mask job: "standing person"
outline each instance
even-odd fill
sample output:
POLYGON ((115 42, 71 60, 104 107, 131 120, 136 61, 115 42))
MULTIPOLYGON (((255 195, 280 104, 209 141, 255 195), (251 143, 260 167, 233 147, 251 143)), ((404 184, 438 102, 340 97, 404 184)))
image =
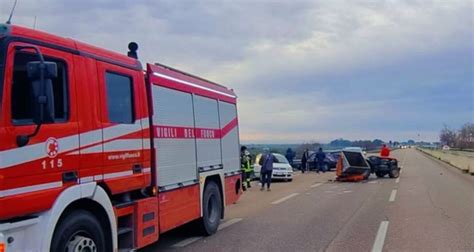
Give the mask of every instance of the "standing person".
POLYGON ((324 174, 326 170, 324 166, 324 161, 326 157, 326 154, 322 151, 324 150, 320 147, 317 153, 316 152, 317 166, 317 172, 318 174, 321 170, 324 174))
POLYGON ((273 163, 276 158, 275 157, 269 150, 268 148, 264 148, 264 153, 261 158, 263 159, 260 175, 261 179, 261 189, 259 190, 263 191, 266 183, 267 186, 267 191, 270 191, 271 179, 272 179, 273 163))
POLYGON ((310 150, 306 149, 305 150, 302 157, 301 164, 301 169, 302 173, 306 173, 305 172, 307 168, 307 164, 309 156, 309 151, 310 150))
POLYGON ((245 192, 247 188, 251 188, 251 174, 252 172, 251 157, 250 153, 248 151, 246 146, 242 146, 241 149, 240 157, 241 161, 242 184, 243 189, 245 192))
POLYGON ((388 148, 386 144, 383 144, 382 148, 380 152, 380 156, 383 157, 389 157, 390 155, 390 150, 391 152, 390 148, 388 148))
POLYGON ((285 158, 286 157, 290 165, 293 166, 293 162, 295 155, 292 149, 290 148, 288 148, 286 152, 285 158))

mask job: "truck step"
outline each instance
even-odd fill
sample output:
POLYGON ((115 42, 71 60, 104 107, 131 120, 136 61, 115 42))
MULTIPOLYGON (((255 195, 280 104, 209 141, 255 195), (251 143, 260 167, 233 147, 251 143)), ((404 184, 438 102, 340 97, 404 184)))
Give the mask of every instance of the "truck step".
POLYGON ((119 234, 117 235, 121 235, 126 234, 134 231, 133 230, 133 229, 129 227, 121 227, 123 228, 119 228, 117 233, 119 234))

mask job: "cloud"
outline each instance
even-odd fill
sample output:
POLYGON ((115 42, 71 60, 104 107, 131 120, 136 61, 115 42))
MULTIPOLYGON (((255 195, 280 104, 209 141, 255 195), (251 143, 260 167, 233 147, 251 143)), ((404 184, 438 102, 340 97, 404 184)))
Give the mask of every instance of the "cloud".
MULTIPOLYGON (((170 65, 232 87, 238 93, 242 141, 247 142, 300 142, 309 139, 325 141, 340 137, 361 138, 405 139, 412 138, 421 132, 426 132, 427 140, 437 140, 437 131, 444 122, 455 127, 467 121, 474 121, 473 24, 472 1, 339 1, 213 1, 123 1, 21 0, 18 5, 14 19, 15 23, 31 26, 36 15, 38 28, 124 53, 129 41, 137 41, 140 45, 139 55, 143 62, 159 62, 170 65)), ((7 17, 11 4, 9 0, 0 2, 0 17, 7 17)))

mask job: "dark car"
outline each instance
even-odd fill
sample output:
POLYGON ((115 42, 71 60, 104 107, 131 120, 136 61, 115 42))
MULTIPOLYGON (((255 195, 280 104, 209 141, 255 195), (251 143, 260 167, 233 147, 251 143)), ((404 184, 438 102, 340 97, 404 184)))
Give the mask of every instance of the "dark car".
POLYGON ((333 158, 334 160, 334 164, 335 165, 331 166, 331 168, 335 168, 338 160, 339 160, 340 154, 341 156, 341 151, 333 151, 329 152, 333 158))
MULTIPOLYGON (((330 152, 325 152, 326 156, 324 160, 324 164, 326 168, 327 171, 329 171, 334 168, 335 168, 337 163, 338 157, 337 158, 330 152)), ((309 170, 317 170, 317 163, 316 152, 312 152, 314 153, 311 153, 309 158, 308 161, 309 166, 309 170)))
MULTIPOLYGON (((328 151, 330 152, 325 152, 326 156, 324 163, 326 167, 326 170, 330 171, 330 170, 335 168, 340 155, 340 151, 328 151)), ((317 165, 316 152, 312 151, 309 151, 309 156, 308 160, 309 170, 315 170, 317 169, 317 165)), ((294 160, 292 167, 296 169, 301 169, 301 159, 294 160)))

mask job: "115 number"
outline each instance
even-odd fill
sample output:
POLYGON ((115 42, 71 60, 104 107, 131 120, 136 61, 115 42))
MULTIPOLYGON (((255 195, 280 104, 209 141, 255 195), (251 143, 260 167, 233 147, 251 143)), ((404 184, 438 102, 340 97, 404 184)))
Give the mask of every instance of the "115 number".
POLYGON ((47 160, 42 161, 41 166, 42 164, 42 169, 53 168, 61 168, 63 166, 63 162, 62 159, 52 159, 48 161, 45 161, 47 160))

